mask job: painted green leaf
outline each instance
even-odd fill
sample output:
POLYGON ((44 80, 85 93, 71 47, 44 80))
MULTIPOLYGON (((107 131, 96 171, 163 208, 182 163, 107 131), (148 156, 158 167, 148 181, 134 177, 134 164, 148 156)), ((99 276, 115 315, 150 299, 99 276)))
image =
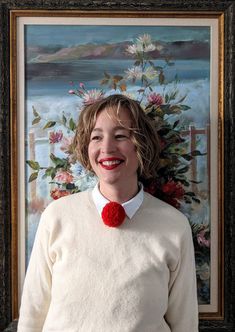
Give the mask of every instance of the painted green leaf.
POLYGON ((56 175, 56 170, 54 169, 52 170, 50 175, 52 179, 54 179, 56 175))
POLYGON ((178 170, 177 169, 177 173, 181 173, 179 174, 185 173, 189 170, 189 166, 186 166, 182 168, 178 170))
POLYGON ((56 122, 54 121, 51 121, 47 122, 47 124, 42 128, 45 129, 50 128, 54 126, 55 126, 56 122))
POLYGON ((191 161, 193 158, 191 155, 187 154, 182 154, 181 157, 188 161, 191 161))
POLYGON ((184 101, 186 97, 186 95, 184 96, 177 102, 178 104, 184 101))
POLYGON ((28 182, 31 182, 37 179, 38 175, 38 172, 35 172, 31 174, 29 178, 28 182))
POLYGON ((201 181, 189 180, 191 183, 199 184, 203 182, 201 181))
POLYGON ((40 122, 41 118, 42 117, 38 117, 36 118, 32 121, 32 125, 34 125, 40 122))
POLYGON ((154 68, 155 70, 163 72, 163 67, 159 66, 154 66, 154 68))
POLYGON ((73 119, 71 118, 70 117, 69 123, 69 127, 73 132, 76 128, 76 125, 73 119))
POLYGON ((40 117, 39 113, 37 112, 34 106, 32 106, 34 116, 36 117, 40 117))
POLYGON ((141 63, 141 61, 137 60, 136 62, 135 60, 134 66, 139 66, 141 63))
POLYGON ((186 105, 181 105, 183 104, 179 105, 180 109, 184 111, 191 109, 192 108, 186 105))
POLYGON ((52 171, 53 173, 54 168, 52 167, 50 167, 46 169, 45 174, 47 176, 51 176, 52 171))
POLYGON ((52 152, 50 155, 50 158, 54 164, 55 164, 56 168, 66 168, 68 163, 68 161, 67 160, 63 158, 60 158, 56 157, 52 152))
POLYGON ((110 75, 106 72, 104 72, 105 77, 109 79, 110 79, 110 75))
POLYGON ((113 76, 114 83, 115 81, 116 83, 123 79, 123 77, 119 75, 117 75, 113 76))
POLYGON ((176 126, 177 128, 178 123, 179 125, 180 120, 176 120, 178 121, 175 121, 173 125, 173 130, 176 126))
POLYGON ((101 86, 102 85, 105 85, 109 83, 109 79, 105 79, 107 78, 103 79, 100 81, 101 86))
POLYGON ((199 204, 200 204, 201 201, 197 198, 193 197, 192 196, 193 201, 194 201, 199 204))
POLYGON ((193 192, 187 192, 184 194, 192 197, 196 196, 197 195, 193 192))
POLYGON ((208 153, 202 153, 198 150, 195 150, 191 152, 191 155, 194 156, 203 156, 207 154, 208 153))
POLYGON ((40 168, 40 166, 38 162, 31 160, 27 160, 26 162, 31 168, 35 170, 39 170, 40 168))
POLYGON ((63 125, 66 125, 67 120, 64 114, 63 113, 62 120, 63 125))
POLYGON ((159 82, 162 86, 163 83, 164 85, 165 77, 163 73, 163 71, 161 71, 159 75, 159 82))

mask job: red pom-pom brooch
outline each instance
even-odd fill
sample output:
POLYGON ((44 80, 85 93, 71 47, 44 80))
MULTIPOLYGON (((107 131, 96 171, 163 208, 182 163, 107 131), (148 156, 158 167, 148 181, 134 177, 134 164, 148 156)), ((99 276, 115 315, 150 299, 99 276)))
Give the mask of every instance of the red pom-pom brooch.
POLYGON ((110 202, 106 204, 102 211, 102 214, 101 214, 104 224, 110 227, 116 227, 120 226, 123 222, 125 218, 125 211, 123 207, 119 203, 115 202, 110 202))

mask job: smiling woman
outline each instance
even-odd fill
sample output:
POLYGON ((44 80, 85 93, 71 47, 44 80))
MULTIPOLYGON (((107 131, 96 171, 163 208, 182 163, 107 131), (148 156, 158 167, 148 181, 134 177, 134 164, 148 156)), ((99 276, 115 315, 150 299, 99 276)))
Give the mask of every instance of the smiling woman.
POLYGON ((132 198, 138 192, 137 179, 138 160, 135 146, 131 139, 131 133, 128 128, 132 128, 131 120, 127 110, 123 109, 120 110, 119 118, 119 122, 113 119, 117 110, 109 109, 103 109, 98 115, 95 126, 92 132, 88 150, 89 159, 93 170, 99 179, 100 185, 100 190, 103 195, 113 201, 118 201, 122 203, 132 198), (118 194, 120 197, 110 197, 112 192, 118 194))
POLYGON ((131 140, 131 134, 129 129, 131 126, 131 120, 128 113, 125 109, 122 109, 119 116, 119 120, 123 127, 119 125, 118 120, 114 121, 115 110, 109 109, 103 109, 98 115, 95 126, 92 132, 88 150, 89 159, 93 170, 99 178, 100 184, 100 190, 105 197, 109 197, 111 195, 107 193, 115 190, 122 197, 110 197, 111 200, 118 201, 121 199, 121 203, 122 203, 132 198, 138 192, 137 179, 138 159, 134 143, 131 140))
POLYGON ((123 95, 112 95, 85 106, 80 114, 75 139, 78 160, 88 169, 97 175, 99 182, 92 191, 76 193, 53 202, 46 208, 41 217, 25 281, 19 319, 18 332, 87 331, 117 332, 121 331, 178 332, 187 331, 198 332, 198 316, 195 265, 192 236, 189 223, 185 216, 173 207, 143 191, 142 180, 151 178, 155 175, 159 158, 159 145, 158 136, 151 120, 144 112, 139 103, 123 95))

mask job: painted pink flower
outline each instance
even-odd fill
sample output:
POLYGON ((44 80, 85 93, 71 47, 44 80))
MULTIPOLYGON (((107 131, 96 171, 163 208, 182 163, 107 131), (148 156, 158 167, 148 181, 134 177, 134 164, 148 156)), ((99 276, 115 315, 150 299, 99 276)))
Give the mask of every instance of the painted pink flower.
POLYGON ((205 237, 206 231, 205 229, 201 230, 197 235, 197 240, 199 245, 202 246, 210 247, 210 239, 208 239, 205 237))
POLYGON ((50 144, 54 144, 59 142, 61 141, 63 137, 63 133, 62 130, 60 130, 56 132, 50 132, 49 141, 50 144))
POLYGON ((149 94, 147 98, 149 103, 154 105, 159 106, 163 104, 164 102, 164 100, 162 96, 161 95, 154 92, 150 94, 149 94))
POLYGON ((67 153, 71 153, 71 147, 73 143, 74 137, 70 136, 71 137, 63 137, 62 141, 61 139, 61 144, 60 148, 63 152, 67 153))
POLYGON ((94 89, 89 91, 88 90, 85 94, 84 92, 83 98, 83 102, 85 105, 89 105, 104 98, 104 94, 103 92, 99 90, 94 89))
POLYGON ((56 180, 62 183, 71 183, 73 181, 73 177, 72 174, 66 171, 60 171, 62 172, 58 172, 55 177, 55 181, 56 180))
POLYGON ((56 188, 52 190, 51 189, 50 196, 55 200, 56 200, 62 197, 70 195, 70 193, 69 192, 65 190, 61 190, 57 188, 56 188))
POLYGON ((79 84, 80 88, 84 89, 85 86, 84 83, 80 82, 82 83, 79 84))
POLYGON ((76 94, 76 92, 72 89, 67 92, 70 94, 76 94))

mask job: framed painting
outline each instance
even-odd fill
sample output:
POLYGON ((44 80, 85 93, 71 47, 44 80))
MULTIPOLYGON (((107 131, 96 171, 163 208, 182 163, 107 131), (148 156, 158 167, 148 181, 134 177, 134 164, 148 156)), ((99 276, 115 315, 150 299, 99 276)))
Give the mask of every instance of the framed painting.
POLYGON ((226 159, 231 142, 225 131, 226 125, 225 120, 232 108, 225 100, 231 100, 226 91, 227 78, 226 37, 227 30, 225 8, 213 12, 209 10, 185 12, 179 9, 164 11, 155 9, 142 11, 128 10, 83 10, 77 7, 72 10, 15 9, 9 11, 9 31, 10 55, 9 71, 10 103, 8 107, 10 114, 9 140, 10 166, 7 172, 11 190, 8 195, 11 208, 8 213, 10 229, 5 231, 11 244, 10 274, 12 283, 10 287, 11 319, 17 319, 23 282, 35 235, 42 211, 54 199, 80 191, 91 189, 97 181, 95 177, 83 169, 74 156, 73 139, 80 110, 85 104, 115 93, 124 94, 139 101, 158 129, 161 146, 161 158, 157 178, 144 184, 145 190, 178 208, 188 217, 192 230, 195 252, 199 309, 203 331, 217 331, 225 325, 232 328, 233 320, 227 317, 230 300, 226 287, 229 283, 229 271, 225 269, 227 259, 225 249, 232 255, 226 229, 233 226, 224 220, 231 201, 225 202, 227 180, 225 170, 229 169, 235 158, 226 159))

